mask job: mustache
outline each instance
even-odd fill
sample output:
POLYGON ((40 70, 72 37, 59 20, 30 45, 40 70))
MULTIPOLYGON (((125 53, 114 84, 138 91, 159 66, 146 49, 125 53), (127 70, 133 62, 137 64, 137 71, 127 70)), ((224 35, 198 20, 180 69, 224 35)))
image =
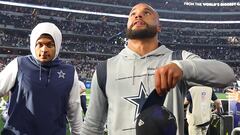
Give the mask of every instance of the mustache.
POLYGON ((137 20, 137 21, 135 21, 130 25, 130 29, 136 24, 138 23, 136 22, 139 21, 141 21, 148 26, 148 25, 145 21, 141 20, 137 20))
POLYGON ((46 53, 39 53, 38 56, 44 56, 47 57, 45 56, 49 57, 50 55, 46 53))

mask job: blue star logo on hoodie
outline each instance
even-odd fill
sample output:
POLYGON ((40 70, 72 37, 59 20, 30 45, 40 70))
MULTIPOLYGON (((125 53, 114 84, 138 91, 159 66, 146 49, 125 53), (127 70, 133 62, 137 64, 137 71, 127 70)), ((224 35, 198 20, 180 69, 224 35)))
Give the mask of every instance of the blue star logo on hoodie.
POLYGON ((61 70, 58 72, 57 72, 59 76, 57 77, 59 78, 63 78, 64 79, 66 74, 67 73, 65 73, 61 70))
POLYGON ((135 118, 135 121, 140 112, 148 96, 146 92, 146 90, 142 82, 141 81, 139 92, 137 96, 124 97, 124 99, 128 101, 136 106, 135 112, 135 116, 134 120, 135 118))

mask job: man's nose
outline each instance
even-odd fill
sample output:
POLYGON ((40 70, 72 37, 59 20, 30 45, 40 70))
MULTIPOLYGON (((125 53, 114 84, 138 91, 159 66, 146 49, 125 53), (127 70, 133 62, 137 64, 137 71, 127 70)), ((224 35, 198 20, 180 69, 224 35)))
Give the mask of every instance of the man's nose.
POLYGON ((135 19, 140 18, 142 18, 142 14, 140 13, 138 14, 136 14, 135 19))
POLYGON ((44 44, 41 48, 41 52, 47 52, 48 47, 45 45, 44 44))

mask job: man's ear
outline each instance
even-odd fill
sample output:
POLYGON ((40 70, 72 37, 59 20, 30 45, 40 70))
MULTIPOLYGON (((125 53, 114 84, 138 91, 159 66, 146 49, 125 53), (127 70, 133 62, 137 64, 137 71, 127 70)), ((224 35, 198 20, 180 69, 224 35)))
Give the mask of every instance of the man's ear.
POLYGON ((157 29, 158 32, 161 32, 161 24, 158 24, 157 29))

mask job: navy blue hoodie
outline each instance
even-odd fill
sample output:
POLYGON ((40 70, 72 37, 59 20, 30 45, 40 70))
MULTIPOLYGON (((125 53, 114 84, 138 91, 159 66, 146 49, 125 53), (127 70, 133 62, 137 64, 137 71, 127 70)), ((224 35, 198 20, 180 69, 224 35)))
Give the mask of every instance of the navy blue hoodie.
POLYGON ((66 118, 67 112, 65 111, 67 106, 69 94, 72 87, 74 75, 74 70, 73 66, 62 64, 60 60, 56 59, 50 63, 44 65, 40 65, 32 56, 27 56, 23 57, 18 57, 18 77, 14 86, 11 91, 12 93, 10 104, 9 112, 9 119, 4 126, 16 134, 20 131, 20 135, 24 134, 29 135, 66 135, 66 118), (21 123, 18 122, 21 121, 21 123))

